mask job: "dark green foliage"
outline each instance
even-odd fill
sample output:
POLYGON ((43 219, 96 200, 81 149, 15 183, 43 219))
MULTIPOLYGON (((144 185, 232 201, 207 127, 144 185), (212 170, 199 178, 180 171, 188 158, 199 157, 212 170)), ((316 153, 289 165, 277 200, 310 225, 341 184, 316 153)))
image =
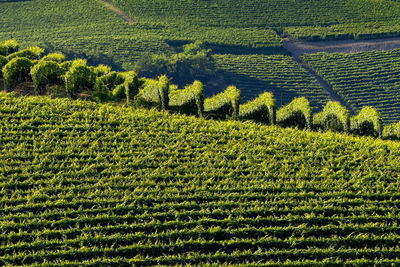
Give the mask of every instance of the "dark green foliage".
POLYGON ((204 48, 201 42, 197 42, 183 46, 183 52, 175 54, 171 56, 163 55, 154 55, 145 57, 137 64, 136 69, 140 75, 148 77, 155 77, 161 74, 166 74, 171 77, 174 77, 174 82, 181 86, 187 84, 196 79, 207 79, 215 74, 215 70, 214 61, 211 55, 211 50, 204 48))
POLYGON ((172 108, 181 112, 189 114, 196 114, 200 117, 203 117, 204 113, 204 89, 203 85, 200 81, 196 80, 190 85, 186 85, 185 89, 181 89, 171 90, 169 95, 171 108, 172 108))
POLYGON ((96 67, 94 67, 94 71, 98 77, 100 77, 110 73, 111 71, 111 67, 106 65, 101 64, 96 67))
POLYGON ((127 104, 130 104, 134 99, 137 94, 138 94, 139 90, 140 83, 139 82, 138 76, 135 71, 130 71, 125 73, 124 72, 125 79, 124 83, 125 93, 127 104))
POLYGON ((112 71, 98 78, 104 83, 104 84, 108 89, 111 93, 115 88, 116 86, 121 84, 124 83, 125 79, 123 75, 123 74, 113 71, 112 71))
POLYGON ((34 46, 35 47, 30 47, 26 49, 13 53, 7 56, 7 59, 10 60, 17 57, 25 57, 31 60, 37 60, 41 59, 44 54, 44 49, 34 46))
POLYGON ((0 55, 0 78, 3 78, 3 74, 2 70, 4 66, 8 63, 8 61, 5 56, 0 55))
POLYGON ((65 73, 64 77, 66 89, 67 93, 72 97, 76 97, 77 94, 81 92, 92 92, 94 89, 96 81, 96 75, 92 69, 86 65, 86 60, 74 60, 69 70, 65 73))
POLYGON ((108 100, 111 96, 111 93, 107 87, 101 79, 97 78, 96 79, 93 93, 93 97, 98 100, 100 101, 104 101, 108 100))
POLYGON ((0 44, 0 56, 7 56, 18 51, 19 49, 19 44, 14 40, 8 40, 0 44))
POLYGON ((13 87, 22 82, 28 81, 32 81, 31 80, 30 70, 33 65, 31 61, 27 58, 22 57, 18 57, 12 59, 4 66, 2 70, 5 81, 7 87, 11 89, 13 87))
POLYGON ((265 92, 255 99, 250 101, 245 104, 240 106, 239 118, 240 117, 244 119, 249 119, 270 124, 272 125, 276 123, 276 109, 275 100, 273 94, 269 92, 265 92))
POLYGON ((59 63, 61 63, 65 61, 65 55, 61 53, 52 53, 47 55, 42 58, 43 61, 53 61, 59 63))
POLYGON ((375 108, 368 106, 364 106, 358 115, 354 117, 352 128, 352 132, 361 135, 371 135, 377 137, 382 135, 383 128, 383 124, 381 115, 375 108))
POLYGON ((385 126, 383 130, 382 138, 387 139, 389 139, 400 140, 400 122, 385 126))
POLYGON ((301 98, 296 98, 290 103, 277 111, 277 124, 287 127, 293 127, 306 128, 310 130, 312 129, 312 110, 310 106, 309 101, 303 97, 299 97, 301 98))
POLYGON ((62 70, 61 69, 57 62, 51 61, 40 61, 39 63, 32 67, 30 72, 36 87, 37 93, 43 94, 47 86, 56 85, 63 85, 63 80, 61 77, 62 70))
POLYGON ((342 131, 349 132, 350 128, 350 118, 348 110, 344 107, 338 102, 333 101, 329 101, 325 106, 322 112, 314 115, 313 124, 316 129, 320 129, 336 131, 342 131))
POLYGON ((237 118, 239 114, 240 96, 240 90, 233 86, 229 86, 225 91, 214 96, 210 98, 205 99, 204 105, 204 109, 206 113, 210 114, 212 116, 222 118, 228 117, 237 118))

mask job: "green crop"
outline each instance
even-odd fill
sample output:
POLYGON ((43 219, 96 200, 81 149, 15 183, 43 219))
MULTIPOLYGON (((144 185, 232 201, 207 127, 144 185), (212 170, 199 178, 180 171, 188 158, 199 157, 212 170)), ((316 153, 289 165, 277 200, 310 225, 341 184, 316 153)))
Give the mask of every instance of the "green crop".
POLYGON ((382 114, 382 119, 384 124, 390 124, 400 121, 400 81, 398 77, 398 72, 400 72, 400 48, 388 51, 377 51, 347 54, 336 53, 330 54, 327 53, 305 54, 302 59, 309 65, 332 86, 332 87, 351 107, 357 114, 365 106, 370 106, 374 108, 382 114))
POLYGON ((400 143, 365 137, 356 137, 332 132, 320 133, 269 126, 251 122, 207 120, 190 116, 70 99, 50 99, 46 97, 16 97, 11 94, 0 94, 0 105, 0 265, 17 265, 76 266, 83 265, 258 265, 397 265, 400 239, 399 180, 400 143))

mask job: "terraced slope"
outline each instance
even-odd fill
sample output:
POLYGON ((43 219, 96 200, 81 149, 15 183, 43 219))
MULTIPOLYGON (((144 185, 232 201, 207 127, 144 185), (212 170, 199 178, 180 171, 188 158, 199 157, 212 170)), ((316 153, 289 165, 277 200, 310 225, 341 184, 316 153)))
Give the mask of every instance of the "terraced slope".
POLYGON ((229 264, 279 265, 324 264, 399 264, 399 173, 400 143, 328 133, 324 134, 272 127, 251 123, 211 121, 144 110, 135 110, 66 99, 50 100, 46 98, 17 98, 1 95, 0 100, 0 219, 1 229, 0 264, 42 264, 48 266, 80 265, 85 264, 122 265, 229 264))
POLYGON ((265 91, 273 92, 277 101, 278 106, 285 105, 292 101, 294 97, 303 96, 307 97, 310 101, 312 106, 316 108, 315 111, 320 111, 329 98, 328 94, 324 91, 318 83, 297 63, 289 56, 277 55, 243 55, 219 54, 215 55, 216 65, 219 69, 223 70, 223 75, 226 81, 237 86, 241 91, 242 103, 255 98, 260 94, 265 91))
POLYGON ((333 53, 335 54, 320 53, 309 55, 304 55, 303 59, 317 72, 327 81, 331 84, 334 90, 348 102, 355 111, 360 111, 363 106, 371 105, 381 112, 385 123, 392 123, 400 120, 400 108, 399 104, 400 96, 400 80, 399 76, 400 72, 400 49, 395 50, 380 52, 375 51, 352 54, 345 54, 333 53))

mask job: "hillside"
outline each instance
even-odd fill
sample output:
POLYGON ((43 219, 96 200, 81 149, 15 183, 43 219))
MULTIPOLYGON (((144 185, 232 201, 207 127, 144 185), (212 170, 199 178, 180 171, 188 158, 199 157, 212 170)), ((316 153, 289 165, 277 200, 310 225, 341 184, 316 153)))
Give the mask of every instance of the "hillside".
POLYGON ((330 133, 317 133, 237 121, 216 121, 152 111, 63 99, 52 100, 45 97, 15 97, 9 94, 0 96, 0 196, 1 229, 0 264, 74 265, 89 264, 147 265, 202 264, 306 265, 341 264, 399 264, 399 179, 400 143, 369 138, 330 133))
POLYGON ((167 0, 157 1, 115 0, 111 1, 95 0, 48 0, 14 1, 2 0, 0 4, 2 15, 0 19, 0 42, 10 39, 16 39, 24 48, 30 45, 37 45, 45 48, 47 52, 62 51, 69 59, 86 57, 91 65, 106 64, 117 70, 125 70, 136 69, 139 74, 138 63, 147 58, 162 55, 172 56, 182 50, 184 44, 199 41, 204 42, 207 48, 211 48, 216 67, 214 75, 202 80, 205 84, 205 93, 207 97, 224 90, 225 87, 234 83, 242 90, 242 103, 265 91, 272 91, 279 98, 278 107, 288 104, 293 97, 307 96, 319 112, 327 100, 327 94, 313 76, 306 72, 294 77, 282 75, 282 73, 298 72, 299 66, 290 57, 280 62, 264 59, 272 54, 287 55, 288 51, 283 48, 281 35, 310 40, 333 39, 355 39, 399 36, 400 3, 396 1, 380 0, 291 1, 287 0, 231 1, 201 1, 183 0, 178 2, 167 0), (262 58, 257 62, 253 62, 256 57, 262 58), (300 83, 298 77, 304 78, 300 83), (242 65, 247 67, 244 71, 242 65))

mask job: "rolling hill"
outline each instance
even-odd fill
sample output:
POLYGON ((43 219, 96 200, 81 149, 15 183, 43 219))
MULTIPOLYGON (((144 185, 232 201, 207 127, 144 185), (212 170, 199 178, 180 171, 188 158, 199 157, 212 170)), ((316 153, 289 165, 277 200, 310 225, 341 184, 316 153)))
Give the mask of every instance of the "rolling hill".
POLYGON ((333 133, 315 133, 248 122, 207 120, 161 112, 63 99, 51 99, 44 97, 18 97, 8 94, 0 96, 0 197, 1 229, 0 263, 14 265, 78 266, 82 264, 126 266, 130 265, 221 264, 248 265, 343 265, 398 264, 399 222, 399 178, 400 143, 333 133))

